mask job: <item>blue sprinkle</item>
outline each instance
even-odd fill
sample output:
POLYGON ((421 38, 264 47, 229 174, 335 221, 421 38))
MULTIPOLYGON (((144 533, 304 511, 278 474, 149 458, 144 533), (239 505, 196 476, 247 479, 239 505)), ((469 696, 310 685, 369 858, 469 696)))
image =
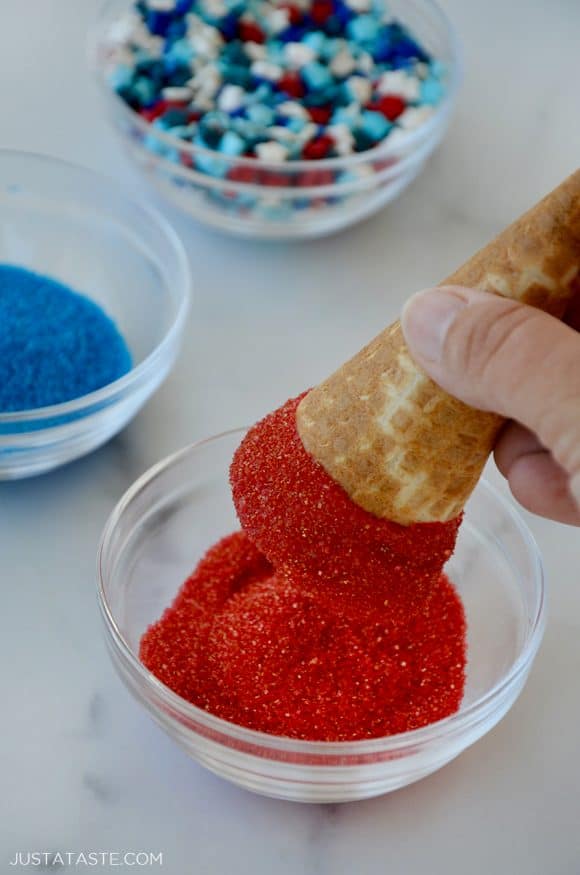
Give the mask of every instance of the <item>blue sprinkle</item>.
POLYGON ((334 14, 344 27, 355 15, 354 11, 347 6, 342 0, 335 0, 335 10, 334 14))
POLYGON ((318 62, 313 62, 304 66, 301 70, 301 77, 310 90, 320 90, 329 87, 333 82, 333 77, 327 68, 318 62))
POLYGON ((289 118, 286 118, 286 125, 289 130, 295 133, 300 133, 304 128, 306 124, 306 120, 298 117, 293 117, 289 118))
POLYGON ((413 39, 405 37, 403 39, 399 40, 394 48, 394 56, 397 58, 402 60, 410 58, 415 58, 420 61, 426 61, 428 59, 424 52, 413 39))
POLYGON ((154 83, 151 80, 144 77, 138 77, 132 85, 132 91, 135 98, 141 107, 145 108, 153 105, 157 100, 157 90, 154 83))
MULTIPOLYGON (((195 163, 197 168, 208 175, 215 177, 222 177, 226 175, 228 167, 227 162, 220 158, 209 155, 205 155, 197 154, 195 157, 195 163)), ((198 140, 197 145, 203 145, 198 140)))
POLYGON ((370 15, 358 15, 349 22, 346 28, 347 35, 352 39, 360 43, 370 42, 376 38, 379 30, 379 26, 375 18, 370 15))
POLYGON ((344 46, 344 40, 333 38, 326 40, 320 52, 320 57, 326 61, 331 61, 344 46))
POLYGON ((190 42, 186 39, 179 39, 172 44, 166 56, 166 63, 170 58, 178 64, 188 64, 193 57, 194 53, 194 49, 190 42))
POLYGON ((377 39, 372 48, 371 54, 374 60, 378 63, 388 62, 392 52, 392 42, 389 35, 388 30, 385 30, 377 39))
POLYGON ((175 108, 170 108, 154 121, 162 123, 162 126, 168 128, 179 126, 186 125, 188 120, 188 113, 183 110, 175 108))
POLYGON ((166 39, 171 40, 176 40, 181 38, 187 33, 187 25, 184 18, 175 18, 168 27, 166 34, 166 39))
POLYGON ((169 12, 156 11, 150 10, 147 15, 146 23, 150 32, 154 35, 165 37, 172 22, 173 18, 173 14, 169 12))
POLYGON ((344 107, 339 108, 332 114, 331 120, 332 124, 346 124, 352 132, 356 126, 357 127, 360 121, 360 112, 357 105, 352 108, 344 107))
POLYGON ((274 111, 264 104, 255 104, 247 107, 246 114, 249 119, 256 124, 265 127, 272 125, 275 117, 274 111))
POLYGON ((331 36, 337 36, 342 33, 343 29, 343 25, 340 19, 336 16, 332 15, 324 22, 325 32, 331 36))
POLYGON ((218 148, 221 153, 232 156, 238 156, 244 153, 246 149, 246 141, 234 131, 227 131, 221 138, 218 148))
POLYGON ((219 29, 226 40, 232 40, 237 36, 239 23, 238 22, 238 15, 231 13, 221 19, 218 24, 219 29))
POLYGON ((444 92, 444 88, 441 82, 434 78, 429 78, 421 83, 420 88, 420 102, 427 105, 435 105, 439 103, 443 96, 444 92))
POLYGON ((392 125, 381 113, 369 110, 366 110, 361 113, 361 125, 362 131, 372 139, 376 141, 383 139, 391 128, 392 125))
POLYGON ((266 82, 262 82, 247 98, 248 105, 257 104, 269 101, 273 92, 271 85, 266 82))
POLYGON ((285 58, 284 43, 278 40, 270 40, 267 46, 267 54, 268 60, 276 64, 284 64, 285 58))
POLYGON ((96 303, 53 279, 16 266, 0 265, 0 412, 13 412, 61 403, 80 397, 105 386, 127 373, 132 367, 130 351, 114 323, 96 303))
POLYGON ((250 73, 249 69, 241 65, 229 64, 223 65, 225 64, 220 63, 219 68, 224 76, 225 80, 230 84, 238 85, 245 89, 251 86, 254 76, 250 73))
POLYGON ((247 119, 242 118, 232 119, 231 125, 232 129, 236 131, 245 139, 247 143, 254 143, 260 136, 262 130, 259 126, 247 119))
POLYGON ((313 50, 316 55, 320 55, 326 40, 325 34, 321 31, 310 31, 302 40, 302 42, 313 50))
POLYGON ((129 67, 127 65, 119 64, 112 72, 109 77, 109 82, 112 88, 116 91, 123 89, 126 89, 130 86, 133 79, 133 70, 129 67))
POLYGON ((306 41, 303 39, 308 33, 308 26, 300 24, 301 25, 292 25, 285 29, 285 30, 278 34, 278 39, 284 43, 306 41))

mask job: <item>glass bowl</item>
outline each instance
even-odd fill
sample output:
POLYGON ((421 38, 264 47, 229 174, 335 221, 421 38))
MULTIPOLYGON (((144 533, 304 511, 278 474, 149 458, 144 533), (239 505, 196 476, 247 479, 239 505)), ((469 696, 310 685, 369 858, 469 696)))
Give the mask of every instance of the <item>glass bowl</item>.
POLYGON ((155 212, 126 196, 115 182, 83 168, 46 156, 0 150, 0 260, 52 276, 98 303, 113 318, 127 342, 133 358, 133 369, 121 378, 96 391, 65 403, 12 413, 0 413, 0 480, 34 475, 62 465, 95 449, 124 427, 165 378, 176 359, 188 305, 190 280, 188 261, 183 246, 169 225, 155 212))
POLYGON ((335 802, 362 799, 395 790, 438 770, 489 731, 508 711, 523 688, 543 634, 545 609, 543 572, 539 552, 531 534, 516 512, 486 483, 481 481, 468 504, 456 551, 446 569, 462 597, 468 621, 468 667, 464 701, 457 714, 421 729, 374 740, 333 743, 303 741, 256 732, 224 721, 188 703, 165 686, 139 662, 138 649, 142 633, 161 616, 208 547, 224 535, 239 528, 231 498, 228 475, 230 461, 245 432, 239 429, 192 445, 156 465, 130 488, 107 521, 98 554, 98 591, 108 647, 114 665, 129 690, 161 726, 190 756, 217 774, 245 788, 269 796, 306 802, 335 802))
POLYGON ((230 158, 218 152, 187 143, 154 127, 126 104, 109 86, 108 77, 114 65, 115 39, 113 24, 129 9, 129 0, 110 0, 104 6, 91 40, 90 53, 110 119, 121 136, 130 155, 160 194, 201 222, 237 234, 260 238, 285 239, 311 238, 334 232, 369 216, 397 197, 419 173, 428 157, 440 142, 448 126, 461 78, 460 50, 455 32, 446 16, 433 0, 388 0, 389 11, 413 32, 432 55, 446 67, 446 95, 429 119, 413 130, 401 130, 372 149, 345 157, 320 160, 268 163, 251 158, 230 158))

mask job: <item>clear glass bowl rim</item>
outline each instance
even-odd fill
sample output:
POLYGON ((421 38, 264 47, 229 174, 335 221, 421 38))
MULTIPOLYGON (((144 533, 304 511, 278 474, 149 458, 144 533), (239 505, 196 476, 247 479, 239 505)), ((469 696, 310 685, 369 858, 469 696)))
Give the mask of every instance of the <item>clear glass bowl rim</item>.
POLYGON ((124 639, 107 601, 103 565, 116 527, 126 508, 152 481, 200 447, 236 435, 243 436, 248 428, 236 428, 195 442, 170 455, 153 466, 134 482, 117 504, 105 524, 97 554, 97 584, 99 605, 107 629, 117 650, 144 684, 173 712, 185 720, 193 720, 209 731, 225 738, 232 738, 249 746, 308 756, 348 757, 395 752, 399 753, 435 742, 443 742, 449 736, 466 731, 477 722, 502 695, 529 667, 541 642, 546 616, 546 584, 540 551, 533 535, 514 507, 483 477, 475 488, 484 491, 496 501, 508 515, 527 547, 538 592, 536 609, 525 644, 505 675, 482 696, 469 705, 450 716, 415 730, 374 739, 338 742, 308 741, 270 734, 246 728, 222 719, 186 701, 167 687, 145 668, 124 639))
MULTIPOLYGON (((452 106, 463 77, 463 58, 461 46, 456 30, 447 15, 435 0, 422 0, 438 18, 449 39, 452 58, 447 89, 444 97, 433 115, 414 130, 404 132, 405 140, 400 138, 397 144, 389 143, 389 137, 371 149, 348 156, 315 160, 291 160, 280 163, 263 161, 250 157, 224 155, 218 151, 195 145, 165 132, 144 119, 123 101, 108 85, 98 63, 98 51, 104 27, 112 21, 107 14, 117 0, 103 0, 88 39, 89 64, 95 69, 98 86, 106 99, 112 100, 130 122, 135 125, 146 135, 150 134, 168 147, 190 155, 198 155, 221 160, 226 164, 276 172, 302 172, 314 170, 346 170, 359 164, 391 157, 398 157, 401 149, 406 149, 422 142, 437 126, 441 117, 447 113, 452 106)), ((269 191, 275 191, 277 186, 263 186, 269 191)), ((300 187, 300 193, 306 192, 309 187, 300 187)))
POLYGON ((0 162, 9 157, 32 160, 80 174, 113 191, 116 197, 121 197, 130 206, 141 212, 166 240, 172 250, 180 280, 176 286, 180 299, 176 315, 160 342, 139 364, 122 377, 97 390, 66 402, 47 406, 0 414, 0 424, 14 424, 63 417, 111 399, 138 381, 151 369, 155 362, 174 341, 181 331, 189 308, 191 289, 191 273, 185 248, 178 235, 169 222, 156 210, 143 201, 133 196, 111 177, 74 162, 34 151, 0 148, 0 162))

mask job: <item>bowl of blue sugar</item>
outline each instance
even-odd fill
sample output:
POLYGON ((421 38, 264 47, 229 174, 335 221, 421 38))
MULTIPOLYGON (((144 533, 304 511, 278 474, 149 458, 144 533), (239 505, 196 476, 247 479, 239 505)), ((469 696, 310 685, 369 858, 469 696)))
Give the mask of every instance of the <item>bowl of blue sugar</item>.
POLYGON ((187 257, 176 234, 159 215, 125 195, 117 184, 88 170, 44 156, 0 150, 0 472, 0 480, 27 477, 56 468, 97 448, 123 428, 164 380, 176 360, 188 306, 190 278, 187 257))

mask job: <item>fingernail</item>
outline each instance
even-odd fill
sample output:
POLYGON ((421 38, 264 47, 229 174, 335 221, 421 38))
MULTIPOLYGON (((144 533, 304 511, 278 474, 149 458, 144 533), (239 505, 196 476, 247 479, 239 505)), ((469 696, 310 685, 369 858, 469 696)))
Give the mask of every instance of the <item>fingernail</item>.
POLYGON ((427 362, 437 363, 441 360, 446 337, 449 329, 459 311, 465 307, 467 302, 456 289, 436 288, 417 293, 410 298, 403 309, 401 320, 404 335, 412 353, 427 362))

